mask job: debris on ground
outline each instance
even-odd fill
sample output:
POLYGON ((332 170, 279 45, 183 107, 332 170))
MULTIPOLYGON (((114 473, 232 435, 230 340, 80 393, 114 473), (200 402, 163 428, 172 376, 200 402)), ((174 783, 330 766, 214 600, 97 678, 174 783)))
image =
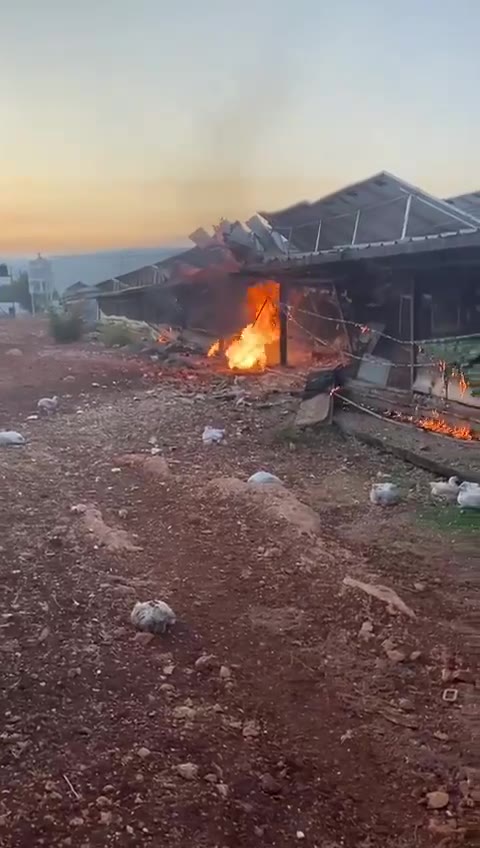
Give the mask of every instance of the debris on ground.
POLYGON ((398 504, 400 500, 400 492, 396 484, 389 482, 384 483, 377 483, 372 485, 370 492, 370 500, 372 504, 383 506, 392 506, 398 504))
MULTIPOLYGON (((20 343, 25 355, 5 360, 0 375, 2 426, 18 428, 43 394, 64 396, 65 375, 74 375, 64 415, 39 417, 27 449, 0 451, 1 472, 5 490, 0 564, 3 721, 1 755, 4 785, 0 803, 1 848, 36 845, 151 844, 160 839, 173 848, 188 845, 261 845, 378 848, 461 843, 480 798, 472 768, 473 701, 476 534, 469 531, 477 516, 432 506, 428 484, 433 473, 414 469, 325 427, 320 434, 292 432, 299 393, 299 371, 242 375, 247 400, 242 406, 213 397, 220 382, 231 388, 234 377, 220 362, 208 362, 193 371, 127 350, 106 350, 96 342, 57 347, 48 338, 20 341, 23 322, 0 322, 1 349, 20 343), (128 618, 135 603, 158 597, 170 601, 192 626, 175 625, 171 638, 135 628, 128 618), (91 505, 98 509, 106 526, 128 530, 130 543, 143 546, 142 554, 110 550, 89 531, 84 516, 91 505), (374 508, 367 499, 371 483, 393 480, 409 495, 398 509, 374 508), (205 421, 226 429, 228 436, 218 450, 199 443, 205 421), (152 448, 168 461, 171 477, 163 479, 143 466, 152 448), (289 486, 247 485, 250 474, 270 468, 289 486), (390 586, 415 607, 417 621, 393 604, 390 586), (428 807, 427 792, 447 792, 448 806, 428 807), (345 574, 359 580, 352 591, 342 584, 345 574), (406 658, 396 663, 385 651, 404 651, 406 658), (124 465, 116 457, 134 454, 142 459, 124 465), (192 767, 182 776, 176 765, 192 767)), ((456 440, 421 434, 456 455, 456 440)), ((474 472, 476 445, 464 445, 474 472)), ((39 336, 44 326, 40 317, 30 324, 39 336)))
POLYGON ((374 638, 373 633, 373 623, 369 620, 365 620, 367 621, 363 622, 358 635, 363 641, 367 642, 374 638))
POLYGON ((205 426, 202 436, 203 443, 207 445, 221 443, 225 436, 225 430, 223 429, 214 428, 210 426, 205 426))
POLYGON ((426 797, 428 808, 436 810, 443 809, 448 806, 450 800, 449 795, 446 791, 440 790, 428 792, 426 797))
POLYGON ((116 458, 119 467, 136 468, 160 478, 166 478, 170 476, 170 471, 167 460, 163 457, 158 455, 149 455, 133 453, 131 454, 126 454, 116 458))
POLYGON ((279 519, 293 526, 299 534, 314 537, 320 530, 320 515, 309 506, 298 499, 294 493, 282 486, 269 485, 265 486, 256 486, 234 477, 221 477, 213 480, 207 485, 206 490, 214 489, 222 496, 226 498, 237 498, 247 501, 253 501, 255 505, 262 507, 267 515, 275 519, 279 519))
POLYGON ((218 661, 215 655, 211 654, 202 654, 195 662, 195 669, 199 671, 209 671, 215 668, 219 665, 218 661))
POLYGON ((276 476, 268 472, 262 471, 258 471, 249 478, 247 482, 249 484, 276 484, 283 485, 281 480, 276 476))
POLYGON ((302 401, 295 420, 295 427, 299 429, 304 429, 308 427, 314 427, 331 423, 333 412, 333 398, 330 391, 302 401))
POLYGON ((107 525, 103 519, 101 511, 93 504, 79 504, 71 507, 71 512, 81 515, 84 529, 93 539, 97 546, 104 547, 111 552, 139 552, 143 549, 134 543, 127 531, 107 525))
POLYGON ((0 431, 0 446, 20 446, 26 444, 26 440, 23 435, 15 431, 2 430, 4 431, 0 431))
POLYGON ((188 781, 192 781, 197 779, 199 772, 199 768, 196 764, 189 762, 176 765, 175 769, 179 776, 188 781))
POLYGON ((138 630, 156 634, 165 634, 176 622, 176 616, 170 606, 164 602, 159 600, 153 600, 145 602, 136 602, 131 614, 131 621, 135 628, 138 630))
POLYGON ((378 599, 387 604, 388 607, 397 609, 411 619, 415 619, 416 615, 412 609, 405 604, 395 591, 386 586, 367 583, 357 580, 348 576, 343 579, 343 585, 353 588, 357 588, 365 592, 369 595, 378 599))
POLYGON ((406 660, 406 653, 396 648, 393 640, 390 636, 381 644, 388 658, 391 662, 395 664, 403 662, 406 660))

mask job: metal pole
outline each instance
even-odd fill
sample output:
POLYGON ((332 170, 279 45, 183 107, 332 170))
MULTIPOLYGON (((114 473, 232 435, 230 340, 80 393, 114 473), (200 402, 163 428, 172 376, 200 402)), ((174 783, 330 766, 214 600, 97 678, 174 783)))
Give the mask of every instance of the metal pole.
POLYGON ((412 200, 412 196, 413 195, 409 194, 406 201, 405 210, 403 224, 400 238, 405 239, 408 226, 410 211, 412 200))
POLYGON ((356 239, 361 210, 359 209, 356 214, 351 244, 354 245, 356 241, 356 239))
POLYGON ((314 253, 318 253, 319 248, 319 244, 321 232, 322 220, 320 220, 319 223, 317 235, 315 244, 314 253))
POLYGON ((412 397, 413 399, 414 387, 416 373, 417 351, 415 341, 415 318, 416 312, 415 308, 416 292, 416 286, 415 277, 412 275, 410 289, 410 345, 411 349, 410 358, 410 385, 412 397))

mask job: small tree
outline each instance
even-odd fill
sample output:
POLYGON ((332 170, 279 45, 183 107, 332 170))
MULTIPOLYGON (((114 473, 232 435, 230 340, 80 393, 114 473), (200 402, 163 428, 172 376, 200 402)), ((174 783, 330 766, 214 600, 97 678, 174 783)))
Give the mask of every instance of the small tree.
POLYGON ((12 297, 12 301, 20 304, 25 310, 30 311, 32 310, 31 296, 29 290, 29 279, 26 271, 20 273, 18 277, 11 283, 12 297))
POLYGON ((51 335, 57 343, 71 343, 80 340, 82 336, 84 327, 82 318, 79 313, 74 311, 70 312, 59 312, 52 308, 49 313, 49 326, 51 335))

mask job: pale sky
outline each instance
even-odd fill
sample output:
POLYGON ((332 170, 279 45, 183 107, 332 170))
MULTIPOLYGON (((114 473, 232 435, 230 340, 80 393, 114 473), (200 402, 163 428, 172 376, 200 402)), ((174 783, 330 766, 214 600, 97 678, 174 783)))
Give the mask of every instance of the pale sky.
POLYGON ((334 0, 272 0, 233 2, 217 0, 0 0, 0 252, 60 252, 166 243, 186 237, 197 225, 209 225, 221 217, 247 217, 257 209, 276 209, 306 198, 311 199, 384 169, 441 196, 480 189, 478 93, 480 4, 477 0, 403 0, 334 0))

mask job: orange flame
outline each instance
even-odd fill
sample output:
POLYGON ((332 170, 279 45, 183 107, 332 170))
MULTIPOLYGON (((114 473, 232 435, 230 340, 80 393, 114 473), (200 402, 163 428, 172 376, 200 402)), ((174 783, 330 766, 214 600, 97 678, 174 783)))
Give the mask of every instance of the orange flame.
MULTIPOLYGON (((268 346, 279 341, 280 335, 278 307, 279 297, 279 285, 274 282, 269 282, 247 289, 247 309, 252 317, 252 321, 244 327, 240 333, 225 349, 225 355, 230 369, 246 370, 255 369, 263 370, 267 364, 267 350, 268 346)), ((213 344, 208 352, 208 356, 213 356, 219 352, 220 344, 218 340, 213 344)))
POLYGON ((467 425, 460 426, 452 425, 440 417, 434 417, 430 418, 422 418, 415 422, 419 428, 426 430, 453 437, 461 440, 472 441, 478 438, 474 430, 467 425))

